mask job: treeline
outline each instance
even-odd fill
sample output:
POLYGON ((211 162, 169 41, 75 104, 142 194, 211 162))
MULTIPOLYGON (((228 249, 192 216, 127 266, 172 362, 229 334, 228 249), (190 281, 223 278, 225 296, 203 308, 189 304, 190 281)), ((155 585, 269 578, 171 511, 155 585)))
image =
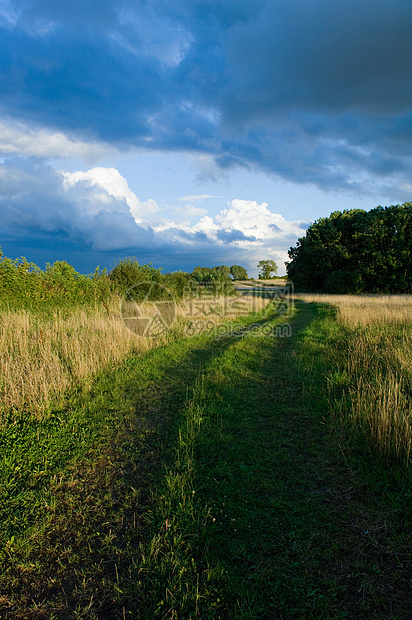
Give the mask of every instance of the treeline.
POLYGON ((291 261, 286 264, 288 278, 292 280, 296 289, 302 291, 340 294, 379 293, 412 293, 412 202, 401 205, 386 207, 378 207, 368 212, 360 209, 333 212, 329 217, 317 220, 308 229, 305 237, 299 239, 295 247, 290 248, 288 253, 291 261))
POLYGON ((198 286, 209 292, 229 294, 236 292, 232 280, 248 278, 246 270, 239 266, 196 267, 192 273, 179 271, 164 274, 162 269, 157 269, 150 265, 139 265, 137 258, 126 258, 121 261, 109 272, 105 269, 101 271, 98 266, 93 274, 83 275, 79 273, 65 261, 58 261, 53 264, 47 264, 44 270, 24 258, 12 259, 5 257, 0 248, 0 304, 15 307, 31 308, 44 307, 70 307, 95 303, 107 303, 113 294, 125 295, 133 288, 132 297, 145 296, 146 290, 142 283, 156 283, 163 285, 150 290, 150 299, 172 295, 176 298, 180 298, 198 286))
MULTIPOLYGON (((195 288, 203 288, 205 292, 230 294, 235 293, 234 280, 239 279, 247 273, 243 267, 237 266, 230 267, 225 265, 210 267, 196 266, 192 272, 186 272, 180 271, 163 274, 161 269, 156 269, 149 265, 139 265, 135 258, 125 258, 110 272, 109 277, 116 291, 123 295, 130 293, 134 297, 144 295, 145 289, 139 285, 144 282, 148 283, 155 282, 163 286, 165 295, 172 293, 175 297, 180 298, 187 294, 191 294, 195 288), (233 271, 238 277, 234 278, 233 271)), ((162 295, 162 287, 157 287, 156 295, 162 295)), ((154 289, 151 289, 150 295, 154 295, 154 289)))
POLYGON ((79 273, 65 261, 57 261, 52 265, 48 263, 43 271, 36 264, 28 261, 24 258, 12 259, 5 257, 0 248, 0 304, 28 308, 45 305, 67 306, 88 304, 95 302, 104 302, 110 298, 112 289, 106 270, 100 271, 98 267, 93 274, 88 276, 79 273))

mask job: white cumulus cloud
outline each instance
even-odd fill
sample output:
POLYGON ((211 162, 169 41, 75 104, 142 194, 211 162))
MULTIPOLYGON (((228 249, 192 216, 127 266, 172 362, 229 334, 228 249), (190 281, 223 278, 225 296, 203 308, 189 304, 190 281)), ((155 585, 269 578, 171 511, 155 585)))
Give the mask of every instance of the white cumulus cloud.
POLYGON ((254 237, 258 240, 278 239, 286 237, 295 237, 302 234, 302 224, 306 224, 306 222, 296 221, 288 221, 282 215, 269 211, 267 203, 258 204, 257 202, 250 200, 235 199, 228 203, 229 208, 222 210, 220 214, 216 217, 216 221, 220 228, 227 231, 237 230, 243 233, 247 237, 254 237))
POLYGON ((280 214, 272 212, 268 207, 267 203, 258 203, 252 200, 234 199, 229 202, 227 207, 214 217, 205 214, 194 226, 187 223, 164 222, 161 226, 155 228, 156 232, 173 233, 175 239, 180 239, 179 244, 189 244, 198 243, 199 235, 216 249, 225 247, 231 248, 238 253, 237 261, 250 269, 255 269, 259 260, 271 258, 277 262, 280 272, 284 272, 283 263, 288 260, 287 252, 291 245, 295 244, 297 238, 303 236, 310 222, 301 220, 295 221, 287 220, 280 214), (179 230, 187 235, 179 237, 179 230))
POLYGON ((81 193, 84 191, 84 185, 91 184, 95 189, 100 191, 103 202, 110 196, 120 201, 124 201, 128 205, 130 212, 137 223, 140 224, 147 219, 152 214, 157 212, 159 208, 155 200, 140 201, 134 192, 129 188, 127 180, 115 168, 95 167, 87 171, 63 172, 64 180, 64 186, 67 191, 76 191, 77 187, 81 193))
POLYGON ((133 216, 127 200, 133 198, 127 191, 127 183, 122 188, 121 176, 110 172, 100 172, 102 182, 98 183, 99 171, 95 175, 82 172, 72 173, 57 171, 49 165, 29 159, 15 158, 0 164, 0 211, 2 215, 0 225, 4 230, 24 232, 29 238, 38 232, 46 232, 57 236, 63 234, 77 243, 81 241, 95 250, 108 251, 134 247, 149 243, 153 233, 150 226, 143 227, 138 225, 133 216))

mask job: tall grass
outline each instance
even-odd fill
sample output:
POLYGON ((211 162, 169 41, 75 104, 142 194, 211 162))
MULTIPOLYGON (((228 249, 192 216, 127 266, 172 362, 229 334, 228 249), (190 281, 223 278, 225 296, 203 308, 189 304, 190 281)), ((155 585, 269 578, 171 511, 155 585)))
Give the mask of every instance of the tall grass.
POLYGON ((374 296, 336 295, 318 294, 314 295, 306 294, 302 294, 298 296, 305 301, 310 302, 328 303, 336 307, 338 319, 348 327, 378 325, 401 325, 410 326, 412 322, 412 295, 390 295, 374 296))
POLYGON ((375 448, 387 458, 396 460, 404 465, 410 464, 412 441, 412 296, 383 296, 377 297, 318 295, 301 295, 303 300, 332 304, 336 309, 336 316, 342 328, 341 343, 334 356, 334 366, 331 370, 330 381, 336 392, 336 385, 343 391, 342 397, 333 399, 332 405, 340 414, 342 420, 348 419, 356 428, 360 429, 375 448))
POLYGON ((8 412, 20 412, 29 413, 37 417, 44 415, 50 405, 70 389, 76 386, 85 385, 93 374, 110 363, 119 361, 137 345, 141 348, 145 345, 144 341, 140 342, 118 319, 110 319, 94 308, 81 309, 77 308, 71 313, 56 312, 53 317, 47 319, 25 310, 13 312, 5 312, 0 315, 0 345, 2 352, 0 363, 0 387, 3 416, 8 412))
MULTIPOLYGON (((48 414, 50 407, 63 402, 72 389, 88 390, 95 373, 111 364, 115 364, 134 352, 141 352, 169 342, 177 337, 188 336, 213 327, 253 309, 263 308, 268 304, 267 300, 251 298, 240 298, 238 306, 234 301, 219 297, 213 299, 212 309, 209 302, 207 316, 198 310, 195 318, 189 301, 182 301, 177 304, 173 323, 156 338, 147 338, 137 330, 128 329, 127 322, 122 320, 120 298, 112 300, 109 316, 104 308, 93 305, 67 310, 43 313, 26 310, 13 311, 8 309, 0 313, 0 424, 14 420, 21 415, 30 415, 40 419, 48 414)), ((157 305, 147 302, 138 308, 144 317, 151 317, 157 310, 157 305)))

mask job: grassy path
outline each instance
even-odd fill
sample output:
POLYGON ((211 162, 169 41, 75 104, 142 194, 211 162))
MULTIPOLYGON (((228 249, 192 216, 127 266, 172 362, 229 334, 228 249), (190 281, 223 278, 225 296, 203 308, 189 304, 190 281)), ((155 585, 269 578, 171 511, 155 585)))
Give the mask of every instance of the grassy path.
POLYGON ((233 343, 207 366, 188 406, 187 425, 178 454, 181 483, 163 490, 166 507, 162 514, 171 529, 158 543, 156 562, 164 552, 160 574, 164 576, 162 606, 152 610, 160 617, 175 618, 408 618, 410 614, 410 581, 411 577, 410 542, 411 523, 410 496, 399 497, 401 483, 379 461, 375 464, 362 454, 346 447, 346 455, 339 450, 339 437, 330 430, 328 406, 324 392, 328 361, 324 348, 331 346, 337 328, 332 317, 319 316, 319 309, 311 305, 301 305, 293 324, 293 338, 278 339, 250 336, 233 343))
POLYGON ((329 365, 328 351, 338 337, 335 321, 312 304, 298 304, 290 338, 245 334, 243 338, 200 336, 132 359, 98 379, 92 394, 41 427, 33 425, 4 432, 2 441, 16 441, 15 464, 28 453, 48 465, 3 490, 3 518, 0 593, 0 617, 9 619, 76 618, 107 620, 122 618, 279 619, 410 619, 411 566, 410 551, 411 520, 410 493, 406 478, 332 430, 325 390, 329 365), (30 509, 25 505, 28 486, 31 490, 30 509), (14 518, 12 512, 26 516, 24 524, 14 518))

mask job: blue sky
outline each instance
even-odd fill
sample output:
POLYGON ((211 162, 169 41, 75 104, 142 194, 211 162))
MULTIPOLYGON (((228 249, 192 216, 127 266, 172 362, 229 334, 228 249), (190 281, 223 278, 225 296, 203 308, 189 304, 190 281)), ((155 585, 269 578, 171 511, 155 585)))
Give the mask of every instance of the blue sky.
POLYGON ((8 257, 24 256, 40 265, 64 258, 85 274, 98 266, 111 268, 122 256, 136 256, 140 262, 171 270, 192 270, 196 265, 241 264, 254 276, 259 259, 274 258, 283 274, 288 249, 315 219, 346 208, 368 209, 412 200, 412 6, 409 0, 310 0, 173 0, 66 0, 0 0, 0 245, 8 257))

